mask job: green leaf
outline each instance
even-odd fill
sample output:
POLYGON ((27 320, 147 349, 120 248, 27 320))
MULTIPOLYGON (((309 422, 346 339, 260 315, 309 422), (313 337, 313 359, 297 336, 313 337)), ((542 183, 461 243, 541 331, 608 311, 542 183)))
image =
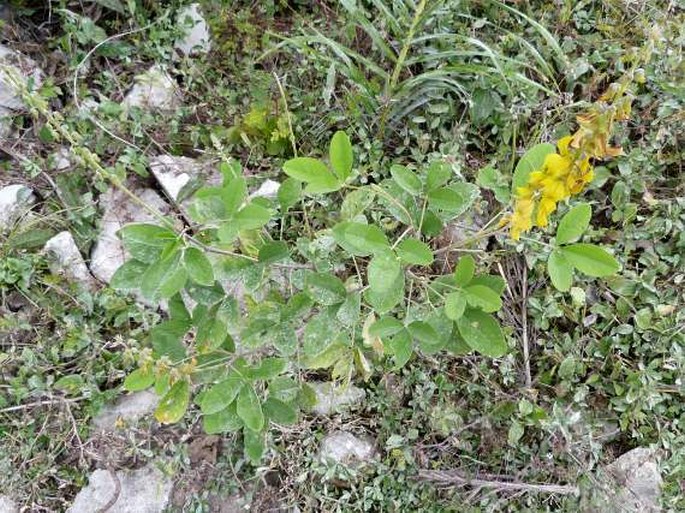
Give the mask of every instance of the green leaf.
POLYGON ((254 389, 251 385, 246 385, 239 391, 237 402, 237 414, 243 421, 248 429, 255 431, 261 431, 264 426, 264 417, 260 401, 254 389))
POLYGON ((353 222, 343 222, 335 226, 332 231, 332 234, 337 243, 345 250, 350 253, 357 256, 367 256, 371 254, 386 251, 390 247, 385 233, 376 225, 369 225, 353 222))
POLYGON ((467 255, 460 258, 454 272, 456 284, 459 286, 463 287, 469 284, 473 278, 475 271, 475 260, 471 255, 467 255))
POLYGON ((422 184, 416 173, 408 169, 404 166, 398 165, 393 165, 390 170, 391 175, 397 184, 405 191, 414 196, 419 195, 422 191, 422 184))
POLYGON ((84 386, 85 385, 83 377, 79 374, 72 374, 63 376, 54 383, 53 387, 57 390, 68 393, 73 395, 78 393, 83 392, 84 386))
POLYGON ((558 290, 564 292, 568 291, 572 284, 573 272, 573 268, 564 255, 559 249, 556 249, 551 252, 547 262, 547 271, 553 285, 558 290))
POLYGON ((394 357, 394 369, 398 370, 404 366, 409 360, 413 352, 412 338, 407 330, 403 329, 386 341, 384 341, 384 345, 394 357))
POLYGON ((388 251, 376 254, 370 262, 367 269, 368 282, 371 289, 377 294, 383 294, 388 292, 396 284, 399 275, 402 271, 399 261, 393 252, 388 251))
POLYGON ((456 321, 460 334, 471 348, 486 356, 494 357, 498 357, 502 356, 506 353, 508 348, 499 324, 493 316, 477 309, 469 309, 464 312, 463 316, 456 321))
POLYGON ((426 186, 429 191, 433 191, 448 182, 453 174, 449 164, 442 161, 433 161, 430 165, 427 173, 426 186))
POLYGON ((169 229, 150 224, 130 224, 120 229, 118 234, 121 239, 124 246, 134 259, 146 263, 151 263, 158 259, 164 247, 176 239, 175 233, 169 229))
POLYGON ((290 255, 288 245, 282 241, 273 241, 265 244, 259 249, 258 258, 260 263, 265 265, 288 259, 290 255))
POLYGON ((388 316, 381 317, 372 324, 369 329, 369 334, 373 336, 382 338, 394 335, 395 334, 404 329, 404 325, 394 317, 388 316))
POLYGON ((331 165, 339 180, 344 181, 350 176, 353 164, 353 149, 349 138, 344 131, 337 131, 334 135, 331 141, 329 151, 329 157, 331 165))
POLYGON ((547 143, 540 143, 529 149, 520 159, 515 169, 512 184, 512 192, 515 194, 518 188, 525 186, 528 182, 530 173, 541 168, 547 155, 555 152, 556 150, 554 145, 547 143))
POLYGON ((211 414, 207 414, 203 416, 203 428, 206 434, 218 434, 238 431, 240 429, 245 425, 238 415, 236 409, 236 403, 234 402, 222 410, 211 414))
POLYGON ((342 281, 334 275, 329 273, 310 273, 306 275, 305 282, 306 286, 311 297, 315 299, 319 304, 328 305, 334 305, 343 302, 346 298, 347 292, 342 281))
POLYGON ((412 337, 417 341, 421 350, 428 354, 432 354, 444 348, 447 340, 438 333, 435 328, 430 323, 423 321, 413 321, 407 328, 412 337))
POLYGON ((270 396, 262 405, 265 416, 272 421, 278 424, 287 425, 294 425, 297 421, 297 412, 291 405, 270 396))
POLYGON ((200 249, 193 247, 189 247, 184 250, 183 258, 183 262, 190 278, 197 283, 203 285, 210 286, 214 284, 214 275, 212 265, 208 258, 206 256, 200 249))
POLYGON ((430 247, 417 239, 410 238, 402 240, 396 249, 398 255, 402 261, 408 264, 426 266, 431 265, 434 259, 433 253, 430 247))
POLYGON ((311 369, 325 369, 330 367, 340 360, 349 355, 349 348, 348 344, 340 340, 336 340, 326 346, 324 350, 315 354, 305 353, 303 361, 306 368, 311 369))
POLYGON ((205 353, 219 348, 225 340, 228 334, 226 326, 219 318, 214 317, 214 318, 205 319, 200 325, 197 331, 195 343, 200 353, 205 353))
POLYGON ((246 375, 249 379, 256 380, 269 380, 274 378, 281 374, 285 370, 286 364, 286 360, 282 358, 269 357, 261 360, 258 366, 252 367, 246 371, 246 375))
POLYGON ((458 211, 462 209, 464 205, 464 198, 457 192, 448 187, 445 187, 428 192, 428 199, 430 207, 434 209, 450 212, 458 211))
POLYGON ((247 458, 253 465, 259 464, 263 456, 265 448, 265 433, 258 431, 247 429, 243 429, 243 435, 244 451, 247 458))
POLYGON ((257 229, 268 223, 271 218, 271 212, 266 208, 254 202, 252 202, 243 207, 234 217, 235 229, 239 231, 257 229))
POLYGON ((183 416, 187 410, 190 398, 190 386, 188 381, 182 380, 177 382, 169 389, 160 402, 155 411, 155 418, 162 424, 172 424, 178 422, 183 416))
POLYGON ((277 193, 277 198, 283 212, 286 211, 300 201, 302 194, 302 189, 301 182, 293 178, 287 178, 280 186, 277 193))
POLYGON ((308 184, 305 189, 306 193, 313 194, 331 192, 339 189, 341 184, 324 163, 317 159, 306 157, 298 157, 284 162, 283 169, 287 175, 308 184))
POLYGON ((186 321, 169 320, 160 323, 153 327, 150 332, 150 336, 156 357, 167 356, 174 362, 181 360, 186 357, 186 351, 185 346, 182 341, 182 338, 185 334, 190 326, 186 321))
POLYGON ((498 275, 479 275, 472 278, 468 283, 468 285, 483 285, 491 289, 500 297, 504 291, 506 287, 506 283, 502 277, 498 275))
POLYGON ((365 291, 364 296, 366 300, 375 310, 379 314, 385 314, 401 303, 404 298, 405 278, 404 273, 400 272, 397 279, 387 291, 380 293, 370 287, 365 291))
POLYGON ((152 366, 148 366, 146 367, 137 369, 127 376, 123 385, 126 390, 132 392, 144 390, 153 385, 155 380, 154 372, 152 366))
POLYGON ((117 269, 110 282, 110 285, 113 289, 125 291, 138 289, 141 285, 141 281, 144 274, 150 265, 136 260, 129 260, 117 269))
POLYGON ((153 263, 144 273, 141 280, 141 291, 144 297, 151 300, 165 299, 169 298, 177 293, 185 286, 187 279, 187 271, 181 264, 181 252, 177 251, 172 254, 153 263))
POLYGON ((590 244, 577 243, 559 249, 572 266, 585 274, 594 277, 602 277, 611 275, 616 273, 620 268, 619 264, 615 258, 603 249, 595 245, 590 244))
POLYGON ((472 285, 464 288, 463 292, 466 300, 471 306, 479 308, 486 312, 493 312, 497 311, 501 308, 502 304, 500 297, 491 289, 483 285, 472 285))
POLYGON ((340 217, 342 221, 348 221, 363 213, 365 209, 372 205, 376 195, 375 191, 368 185, 352 191, 346 195, 340 209, 340 217))
POLYGON ((345 300, 338 310, 336 314, 337 319, 345 326, 353 326, 358 322, 361 306, 361 294, 357 291, 352 293, 348 294, 345 300))
POLYGON ((269 382, 268 390, 269 392, 269 396, 284 402, 288 403, 293 401, 297 398, 300 388, 299 384, 291 377, 287 376, 278 376, 269 382))
POLYGON ((234 371, 229 374, 227 378, 215 384, 204 392, 200 406, 201 410, 203 414, 213 414, 222 411, 235 400, 245 383, 244 379, 236 372, 234 371))
POLYGON ((590 205, 586 203, 582 203, 572 208, 562 217, 557 228, 556 239, 557 244, 566 244, 575 241, 580 238, 587 229, 591 220, 592 210, 590 205))
POLYGON ((460 291, 450 293, 445 296, 445 307, 444 305, 445 315, 451 320, 455 321, 463 315, 466 307, 466 296, 460 291))
POLYGON ((221 196, 224 206, 226 216, 231 216, 236 213, 243 203, 247 195, 247 187, 245 179, 241 176, 232 179, 225 184, 221 189, 221 196))

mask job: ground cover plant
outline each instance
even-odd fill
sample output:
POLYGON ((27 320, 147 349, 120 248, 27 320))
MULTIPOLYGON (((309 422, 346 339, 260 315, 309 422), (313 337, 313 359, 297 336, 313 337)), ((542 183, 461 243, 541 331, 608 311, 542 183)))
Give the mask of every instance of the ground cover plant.
POLYGON ((34 192, 31 206, 7 221, 0 240, 0 395, 1 491, 27 511, 67 510, 95 467, 112 473, 152 464, 173 482, 168 511, 220 511, 230 502, 255 511, 622 511, 628 503, 612 493, 610 463, 633 448, 649 448, 662 483, 655 501, 665 512, 685 508, 683 398, 685 176, 682 171, 684 13, 670 2, 466 2, 462 1, 210 2, 198 4, 211 34, 211 49, 180 50, 177 42, 193 23, 179 15, 188 2, 61 2, 12 2, 3 21, 3 43, 32 57, 45 72, 39 81, 4 63, 0 84, 24 105, 11 113, 0 147, 4 159, 0 185, 25 184, 34 192), (127 257, 103 280, 94 267, 114 197, 134 214, 117 225, 116 236, 127 257), (98 416, 113 402, 148 390, 160 399, 137 423, 118 418, 112 434, 98 433, 98 416), (72 260, 60 270, 45 243, 67 230, 97 279, 74 280, 72 260), (354 389, 363 397, 343 410, 321 414, 321 382, 335 382, 337 398, 354 389), (343 431, 370 454, 337 459, 323 456, 328 439, 343 431), (160 156, 190 163, 183 184, 172 190, 156 171, 160 156), (131 90, 155 83, 159 68, 172 96, 132 106, 131 90), (273 193, 258 193, 266 179, 278 182, 273 193))

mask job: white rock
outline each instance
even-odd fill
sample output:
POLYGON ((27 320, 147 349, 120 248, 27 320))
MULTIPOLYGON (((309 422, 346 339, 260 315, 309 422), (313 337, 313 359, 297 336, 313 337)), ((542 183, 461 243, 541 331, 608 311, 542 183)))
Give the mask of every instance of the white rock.
POLYGON ((62 147, 56 152, 51 156, 52 168, 56 171, 62 171, 69 168, 72 164, 71 159, 71 154, 68 148, 62 147))
POLYGON ((31 189, 23 185, 15 184, 0 189, 0 232, 7 230, 15 222, 27 212, 36 199, 31 189))
POLYGON ((175 43, 175 48, 186 55, 190 55, 209 52, 211 47, 210 40, 210 34, 208 26, 200 11, 200 3, 193 3, 184 8, 178 13, 177 22, 178 24, 187 28, 185 36, 175 43))
POLYGON ((137 107, 145 108, 153 110, 172 110, 178 106, 180 102, 180 94, 176 82, 158 65, 154 65, 144 73, 135 77, 135 84, 125 97, 122 103, 124 108, 137 107))
POLYGON ((269 199, 273 199, 277 197, 277 194, 281 184, 278 182, 268 179, 262 183, 260 187, 250 195, 250 198, 260 197, 264 197, 269 199))
POLYGON ((192 174, 197 170, 198 165, 193 159, 185 157, 177 157, 165 155, 150 158, 150 170, 162 187, 168 196, 173 200, 177 199, 181 190, 190 180, 192 174))
POLYGON ((349 409, 362 402, 366 395, 365 391, 353 385, 349 385, 346 387, 330 382, 314 382, 309 385, 314 389, 317 399, 317 403, 312 410, 314 414, 323 416, 349 409))
POLYGON ((610 501, 616 505, 618 511, 648 513, 660 511, 659 502, 662 480, 653 450, 646 448, 636 448, 624 454, 606 468, 608 474, 614 478, 617 487, 610 496, 610 501))
POLYGON ((117 423, 120 419, 126 423, 134 423, 143 418, 153 413, 159 403, 160 397, 153 392, 146 390, 125 395, 119 398, 114 404, 103 407, 99 413, 94 417, 92 422, 95 429, 99 431, 112 431, 116 429, 117 423))
MULTIPOLYGON (((173 484, 172 480, 153 466, 149 466, 137 470, 116 472, 116 477, 121 485, 116 502, 106 511, 110 513, 162 513, 169 503, 173 484)), ((98 469, 91 474, 88 486, 80 491, 76 497, 72 506, 68 509, 66 513, 91 513, 98 511, 106 505, 116 493, 116 481, 114 477, 109 471, 98 469)))
POLYGON ((35 62, 31 59, 3 45, 0 45, 0 107, 11 110, 24 111, 26 107, 19 94, 18 89, 13 80, 16 78, 25 82, 35 90, 41 85, 43 74, 35 62), (33 83, 28 84, 29 80, 33 83))
POLYGON ((14 501, 7 496, 4 495, 0 495, 0 513, 18 513, 18 509, 14 501))
POLYGON ((53 257, 50 267, 53 274, 62 274, 68 279, 76 281, 86 285, 93 285, 94 281, 70 232, 64 230, 47 241, 44 247, 44 251, 53 257))
POLYGON ((325 461, 329 460, 350 466, 354 466, 372 459, 376 454, 374 442, 367 438, 360 438, 348 432, 342 431, 338 431, 328 435, 322 440, 320 452, 320 458, 325 461))
MULTIPOLYGON (((102 282, 109 283, 116 270, 126 261, 127 255, 121 241, 116 234, 125 224, 139 222, 157 222, 154 216, 141 206, 131 201, 131 199, 122 192, 116 189, 110 189, 100 197, 100 203, 104 209, 104 214, 101 223, 101 232, 91 254, 90 269, 93 275, 102 282)), ((140 199, 164 214, 169 213, 169 207, 157 193, 150 189, 136 190, 131 191, 137 195, 140 199)))

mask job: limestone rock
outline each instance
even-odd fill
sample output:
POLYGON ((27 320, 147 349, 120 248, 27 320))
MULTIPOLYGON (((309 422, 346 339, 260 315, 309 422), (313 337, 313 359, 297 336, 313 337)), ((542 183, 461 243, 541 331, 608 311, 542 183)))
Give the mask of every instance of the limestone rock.
POLYGON ((0 513, 18 513, 19 511, 16 505, 12 499, 5 495, 0 495, 0 513))
POLYGON ((13 111, 22 111, 27 108, 20 96, 17 88, 13 81, 15 77, 27 83, 31 79, 33 90, 41 86, 43 74, 34 61, 18 52, 11 49, 4 45, 0 45, 0 107, 13 111))
POLYGON ((178 13, 177 21, 180 26, 188 27, 184 37, 176 42, 175 48, 186 55, 190 55, 204 53, 208 53, 211 47, 210 38, 210 34, 208 26, 200 11, 200 3, 194 3, 187 6, 178 13))
POLYGON ((95 429, 101 431, 112 431, 116 429, 116 424, 120 419, 127 423, 133 423, 153 413, 159 403, 160 397, 153 392, 146 390, 125 395, 119 398, 114 404, 105 406, 92 421, 95 429))
POLYGON ((272 199, 276 198, 281 183, 268 179, 260 185, 261 186, 250 195, 250 198, 261 197, 272 199))
POLYGON ((320 452, 320 458, 325 461, 329 461, 350 466, 355 466, 373 459, 376 453, 374 442, 370 439, 357 437, 351 433, 344 431, 337 431, 327 435, 322 441, 320 452))
POLYGON ((331 382, 317 382, 309 384, 316 392, 317 403, 313 409, 313 413, 322 416, 340 412, 344 410, 349 409, 361 403, 364 399, 366 395, 365 391, 353 385, 345 387, 331 382))
POLYGON ((44 251, 53 257, 50 267, 53 274, 61 274, 70 280, 76 281, 89 286, 95 283, 70 232, 64 230, 47 241, 44 247, 44 251))
POLYGON ((118 471, 115 478, 110 471, 98 469, 91 474, 88 486, 80 491, 76 497, 72 506, 68 509, 66 513, 92 513, 104 507, 116 493, 116 479, 120 484, 120 489, 116 501, 106 512, 111 513, 162 513, 168 505, 172 490, 172 480, 157 469, 151 465, 140 469, 131 471, 118 471))
POLYGON ((15 222, 28 211, 36 199, 31 189, 23 185, 15 184, 0 189, 0 232, 7 230, 15 222))
POLYGON ((168 196, 174 201, 178 200, 182 188, 192 180, 199 180, 209 185, 220 185, 222 181, 222 177, 220 173, 214 171, 206 164, 191 158, 165 155, 161 155, 150 158, 150 170, 168 196))
MULTIPOLYGON (((101 232, 91 254, 90 270, 95 277, 102 282, 109 283, 116 270, 126 261, 127 256, 121 240, 117 237, 117 233, 125 224, 139 222, 157 222, 153 215, 141 206, 131 201, 131 199, 118 189, 110 189, 100 197, 100 203, 104 209, 104 213, 101 223, 101 232)), ((150 189, 135 190, 131 191, 143 201, 164 214, 169 213, 169 207, 157 193, 150 189)))
POLYGON ((153 65, 149 70, 135 77, 135 84, 125 97, 122 104, 125 108, 138 107, 153 110, 168 111, 172 110, 178 106, 180 102, 180 94, 176 83, 163 68, 158 65, 153 65))
POLYGON ((648 513, 660 511, 659 503, 660 491, 662 480, 653 451, 647 448, 635 448, 621 456, 605 469, 612 476, 618 486, 613 492, 610 501, 617 507, 616 511, 648 513))

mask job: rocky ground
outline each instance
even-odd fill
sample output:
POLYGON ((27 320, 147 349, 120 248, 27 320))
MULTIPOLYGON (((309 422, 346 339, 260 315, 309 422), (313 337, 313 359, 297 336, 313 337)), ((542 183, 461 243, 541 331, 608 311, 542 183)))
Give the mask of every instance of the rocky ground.
MULTIPOLYGON (((284 478, 273 462, 246 479, 245 468, 234 468, 235 435, 204 435, 194 426, 161 426, 151 418, 160 398, 152 391, 125 393, 106 377, 94 403, 79 418, 60 457, 89 472, 85 479, 58 473, 52 479, 67 490, 68 502, 53 501, 42 507, 36 503, 37 491, 18 490, 15 480, 0 478, 0 513, 47 510, 62 507, 70 513, 160 513, 164 511, 303 511, 305 505, 286 492, 302 482, 321 480, 320 488, 355 489, 368 480, 365 469, 387 464, 407 447, 404 439, 394 448, 392 437, 380 436, 382 416, 369 414, 368 401, 386 397, 388 404, 403 403, 407 390, 381 382, 377 389, 332 383, 323 375, 307 377, 316 393, 316 404, 299 426, 284 428, 275 436, 279 450, 275 460, 292 461, 288 451, 306 453, 312 462, 284 478), (189 509, 200 499, 206 509, 189 509), (309 439, 298 438, 298 431, 309 439)), ((83 165, 68 145, 46 143, 46 150, 34 150, 42 142, 28 127, 30 110, 13 83, 16 77, 36 88, 51 78, 52 69, 43 69, 11 36, 0 47, 0 150, 8 164, 0 178, 0 229, 10 240, 14 233, 37 235, 39 243, 27 252, 45 259, 48 274, 59 278, 46 282, 76 301, 99 301, 116 271, 129 257, 116 232, 128 223, 154 221, 152 214, 121 191, 102 183, 85 198, 90 204, 73 207, 91 208, 92 234, 87 245, 78 222, 56 222, 45 240, 39 240, 46 217, 63 215, 52 206, 70 193, 56 177, 83 165), (38 168, 31 167, 36 154, 42 157, 38 168), (18 116, 28 119, 18 127, 18 116)), ((534 484, 491 475, 425 474, 437 489, 467 484, 474 491, 493 487, 501 493, 539 491, 572 496, 593 495, 588 511, 658 511, 662 484, 660 457, 653 444, 613 444, 613 456, 588 467, 586 479, 592 486, 534 484)), ((193 98, 183 86, 189 61, 204 59, 218 44, 199 4, 190 4, 175 15, 189 21, 172 42, 172 60, 152 63, 121 82, 123 96, 111 98, 90 91, 68 105, 50 104, 58 113, 62 108, 98 124, 98 113, 116 103, 123 117, 129 109, 141 116, 157 116, 191 107, 193 98)), ((138 198, 166 216, 182 218, 187 215, 187 189, 195 183, 218 183, 221 178, 211 154, 175 155, 155 149, 146 151, 148 157, 142 165, 149 176, 129 178, 129 186, 138 198)), ((21 404, 42 403, 61 423, 77 422, 71 409, 94 397, 88 391, 71 395, 45 395, 18 405, 0 403, 0 415, 24 414, 21 404)), ((165 308, 156 309, 140 297, 128 298, 128 307, 145 313, 121 323, 142 330, 151 319, 165 318, 165 308)), ((281 183, 275 174, 269 177, 257 176, 251 185, 250 196, 275 198, 281 183)), ((30 325, 38 317, 31 301, 20 298, 12 315, 30 325)), ((595 428, 590 435, 593 445, 608 447, 617 439, 613 424, 605 436, 595 428)), ((24 341, 7 336, 0 346, 0 366, 10 346, 25 347, 24 341)), ((114 352, 128 344, 109 328, 105 339, 114 352)), ((0 372, 7 386, 19 386, 6 368, 0 372)), ((49 437, 49 430, 33 425, 31 433, 49 437)), ((89 74, 86 58, 75 73, 89 74)), ((460 444, 460 434, 453 434, 446 444, 460 444)), ((334 510, 330 505, 309 510, 334 510)), ((8 452, 12 445, 0 438, 8 452)), ((227 290, 240 284, 226 283, 227 290)), ((6 296, 4 310, 10 311, 6 296)), ((5 430, 0 436, 13 436, 5 430)))

